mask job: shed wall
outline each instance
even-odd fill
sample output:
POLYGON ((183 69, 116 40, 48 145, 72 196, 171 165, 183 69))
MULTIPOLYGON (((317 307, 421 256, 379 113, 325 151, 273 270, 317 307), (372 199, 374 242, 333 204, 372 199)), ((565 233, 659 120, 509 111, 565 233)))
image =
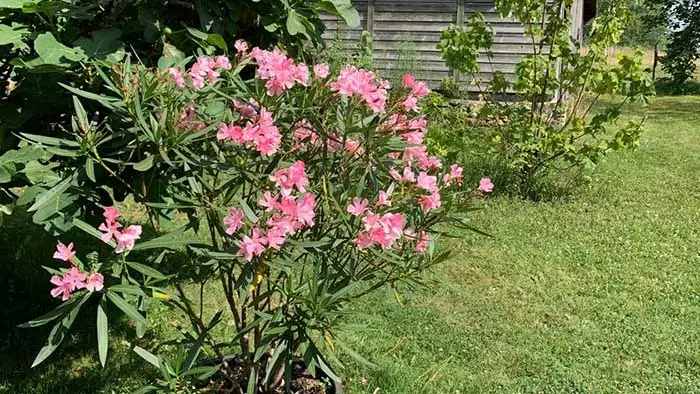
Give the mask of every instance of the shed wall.
MULTIPOLYGON (((440 39, 441 33, 450 24, 462 24, 477 12, 481 12, 494 29, 495 33, 491 61, 483 54, 479 59, 480 72, 477 77, 482 80, 482 86, 469 86, 473 90, 478 90, 492 78, 493 73, 497 71, 503 72, 508 80, 513 80, 515 66, 524 55, 531 53, 532 44, 524 34, 524 27, 516 21, 501 18, 495 9, 494 0, 351 0, 360 13, 362 22, 361 27, 349 28, 335 17, 327 14, 322 15, 326 30, 323 37, 329 43, 339 36, 346 48, 355 48, 363 29, 370 32, 374 41, 373 62, 379 73, 385 78, 390 78, 403 71, 414 71, 419 78, 427 81, 432 88, 437 88, 444 77, 451 76, 463 82, 471 82, 471 76, 459 76, 445 65, 436 47, 440 39), (415 70, 406 70, 406 64, 415 64, 415 70)), ((574 21, 581 20, 583 0, 575 0, 573 8, 574 21)), ((575 24, 573 33, 576 37, 581 34, 581 26, 575 24)))

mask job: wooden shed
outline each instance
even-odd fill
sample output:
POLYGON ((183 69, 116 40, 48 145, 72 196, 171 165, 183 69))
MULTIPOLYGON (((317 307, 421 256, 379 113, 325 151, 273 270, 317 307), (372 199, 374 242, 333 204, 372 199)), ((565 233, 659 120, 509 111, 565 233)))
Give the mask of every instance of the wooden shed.
MULTIPOLYGON (((373 39, 373 62, 379 73, 388 76, 397 68, 397 61, 407 49, 415 56, 416 72, 420 78, 428 81, 432 88, 438 87, 442 79, 448 76, 459 77, 446 66, 436 47, 440 39, 441 33, 450 24, 462 25, 474 13, 481 12, 494 29, 495 35, 492 49, 493 57, 489 65, 485 56, 481 58, 480 64, 481 74, 476 77, 484 81, 489 81, 492 72, 500 71, 512 78, 515 66, 523 55, 530 53, 532 45, 524 35, 524 26, 516 21, 501 18, 495 9, 494 0, 351 0, 361 16, 361 25, 355 28, 349 28, 336 18, 330 15, 322 15, 326 28, 324 39, 331 42, 339 36, 345 47, 355 47, 363 30, 369 31, 373 39)), ((596 0, 574 0, 571 11, 574 22, 571 34, 575 37, 582 37, 584 24, 596 15, 596 0)))

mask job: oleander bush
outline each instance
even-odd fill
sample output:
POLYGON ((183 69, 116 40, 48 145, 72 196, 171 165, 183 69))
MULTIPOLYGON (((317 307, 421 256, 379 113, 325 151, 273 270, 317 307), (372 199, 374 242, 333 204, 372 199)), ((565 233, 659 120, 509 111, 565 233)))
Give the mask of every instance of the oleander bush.
POLYGON ((379 289, 401 283, 424 285, 424 272, 445 259, 450 252, 438 252, 437 241, 449 226, 470 227, 455 212, 494 188, 489 179, 462 186, 462 167, 428 154, 424 140, 428 125, 418 103, 429 93, 426 85, 408 74, 393 89, 373 73, 350 65, 333 74, 325 64, 306 65, 295 61, 279 50, 250 49, 239 39, 234 57, 203 55, 150 68, 126 60, 113 68, 97 68, 107 94, 95 94, 69 86, 75 110, 61 136, 49 137, 25 133, 26 149, 61 160, 59 179, 30 188, 21 196, 31 212, 49 211, 53 224, 78 227, 106 244, 101 252, 83 255, 80 245, 61 235, 53 257, 59 261, 46 277, 55 287, 51 295, 64 301, 57 309, 24 325, 31 327, 54 324, 47 343, 35 360, 35 365, 47 359, 67 335, 78 313, 96 314, 99 361, 109 363, 109 310, 119 310, 135 323, 137 335, 143 335, 149 327, 148 304, 161 303, 175 315, 185 315, 192 326, 183 332, 176 356, 137 347, 133 350, 161 371, 162 378, 144 391, 188 392, 204 385, 211 391, 251 393, 299 392, 298 366, 312 375, 338 381, 333 354, 338 347, 355 355, 336 335, 355 300, 379 289), (112 191, 105 184, 117 184, 148 212, 155 235, 125 218, 111 202, 112 191), (202 297, 225 300, 226 308, 215 313, 202 309, 202 297), (187 217, 180 229, 167 232, 159 231, 159 221, 187 217), (83 102, 99 103, 104 117, 96 123, 83 102), (191 285, 199 288, 198 297, 186 290, 191 285))

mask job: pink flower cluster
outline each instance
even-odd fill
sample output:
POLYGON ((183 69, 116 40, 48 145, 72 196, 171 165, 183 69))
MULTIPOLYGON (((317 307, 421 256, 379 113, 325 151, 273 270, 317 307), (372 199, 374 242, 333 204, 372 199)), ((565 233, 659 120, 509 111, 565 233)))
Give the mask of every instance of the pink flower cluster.
POLYGON ((417 101, 429 94, 429 90, 425 82, 417 81, 415 76, 406 73, 402 78, 402 84, 403 88, 412 89, 402 103, 402 108, 406 111, 420 112, 420 108, 417 101))
MULTIPOLYGON (((274 195, 269 191, 265 191, 258 203, 269 216, 265 223, 267 228, 253 227, 249 235, 243 235, 238 253, 248 261, 252 261, 254 256, 259 256, 268 248, 279 250, 286 241, 287 237, 306 227, 314 226, 315 213, 314 211, 316 202, 313 194, 306 191, 306 187, 309 183, 303 161, 297 161, 289 167, 280 169, 270 178, 282 192, 274 195), (295 190, 299 193, 296 197, 292 195, 295 190)), ((228 216, 224 218, 224 223, 227 227, 226 233, 233 235, 245 225, 243 221, 244 215, 238 208, 232 207, 228 216)))
POLYGON ((386 213, 382 215, 377 215, 368 210, 363 212, 362 221, 365 230, 359 232, 355 241, 359 249, 365 249, 370 247, 375 244, 379 245, 384 249, 388 249, 392 247, 395 241, 399 240, 402 236, 404 231, 404 216, 400 213, 386 213))
POLYGON ((254 109, 252 111, 249 105, 242 105, 239 103, 241 113, 244 118, 251 118, 244 127, 242 127, 233 123, 229 124, 221 123, 218 130, 217 139, 221 141, 232 141, 239 144, 243 144, 248 148, 254 147, 260 153, 264 155, 271 155, 276 153, 281 143, 282 137, 279 130, 275 124, 271 112, 261 106, 258 114, 254 109))
POLYGON ((372 111, 379 113, 383 112, 387 101, 389 84, 386 80, 376 81, 374 72, 358 69, 353 66, 346 66, 340 73, 337 79, 330 84, 331 90, 338 92, 340 95, 350 97, 354 95, 360 96, 372 111))
POLYGON ((257 77, 266 81, 267 94, 271 96, 276 96, 291 88, 297 83, 307 86, 309 78, 309 69, 305 64, 301 63, 295 65, 293 60, 276 48, 272 51, 267 51, 256 47, 251 50, 250 55, 255 61, 258 67, 257 73, 257 77))
POLYGON ((140 239, 142 228, 138 225, 129 226, 120 231, 119 229, 122 228, 122 224, 117 221, 120 214, 119 210, 115 207, 105 207, 103 214, 105 220, 97 229, 103 232, 101 239, 104 243, 109 243, 113 238, 117 243, 115 250, 117 254, 133 249, 136 240, 140 239))
POLYGON ((88 274, 81 271, 77 266, 73 265, 73 258, 75 255, 75 251, 73 251, 73 243, 69 243, 67 246, 60 242, 58 242, 56 251, 53 256, 53 258, 72 263, 69 271, 65 272, 61 275, 53 275, 49 282, 55 286, 51 291, 51 295, 56 298, 60 297, 62 301, 66 301, 70 299, 73 293, 81 289, 85 289, 91 292, 103 290, 104 276, 98 273, 92 273, 88 274))
MULTIPOLYGON (((228 57, 222 55, 217 57, 216 59, 206 56, 199 57, 187 73, 194 88, 201 89, 204 85, 207 80, 212 84, 216 83, 219 78, 221 70, 229 70, 233 67, 228 57)), ((180 88, 185 88, 185 74, 178 68, 172 67, 167 70, 174 82, 180 88)))

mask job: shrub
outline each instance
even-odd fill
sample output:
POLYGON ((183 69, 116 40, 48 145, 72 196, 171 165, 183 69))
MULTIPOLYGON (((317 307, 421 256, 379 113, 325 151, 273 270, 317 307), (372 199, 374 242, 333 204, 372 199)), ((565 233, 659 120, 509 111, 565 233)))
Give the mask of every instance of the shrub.
POLYGON ((70 132, 60 139, 24 134, 34 147, 63 154, 61 180, 34 195, 30 212, 64 201, 84 200, 86 205, 104 207, 100 220, 80 217, 60 203, 57 215, 107 243, 106 251, 82 257, 80 245, 59 242, 54 258, 64 261, 63 269, 51 269, 54 296, 66 301, 51 313, 26 324, 34 327, 58 321, 34 364, 40 363, 56 349, 88 299, 97 299, 97 334, 100 362, 106 363, 108 346, 108 309, 118 308, 136 323, 137 333, 143 336, 148 324, 146 302, 159 302, 184 315, 192 325, 181 340, 186 346, 174 360, 138 347, 134 351, 163 372, 162 386, 169 391, 181 388, 188 379, 222 373, 216 384, 253 393, 258 385, 266 392, 294 387, 293 365, 300 359, 312 375, 319 371, 336 380, 331 361, 334 347, 346 348, 335 334, 353 301, 384 286, 405 282, 422 285, 421 273, 449 255, 436 252, 435 243, 444 224, 465 225, 451 215, 454 209, 494 187, 485 178, 476 190, 462 191, 461 168, 428 155, 423 140, 427 126, 417 102, 428 93, 426 85, 408 74, 394 91, 370 72, 348 66, 332 77, 323 63, 310 68, 287 57, 281 51, 249 50, 239 41, 236 58, 202 56, 155 70, 126 62, 118 67, 100 71, 110 95, 97 95, 73 88, 75 113, 70 122, 70 132), (94 192, 107 179, 114 179, 147 208, 153 223, 179 212, 189 219, 180 230, 152 238, 94 192), (205 296, 225 300, 228 310, 207 316, 200 299, 205 288, 221 292, 205 296), (92 123, 79 98, 97 101, 108 111, 104 122, 92 123), (212 368, 197 363, 202 354, 217 357, 212 368), (201 289, 197 300, 184 288, 191 280, 201 289), (248 69, 255 69, 255 77, 247 81, 243 76, 248 69), (213 335, 214 328, 227 332, 224 338, 213 335), (222 327, 222 321, 231 319, 232 327, 222 327), (230 352, 239 355, 235 360, 224 357, 230 352))
MULTIPOLYGON (((641 130, 641 122, 632 122, 622 127, 613 126, 621 114, 622 105, 629 102, 645 102, 653 92, 652 82, 641 66, 641 55, 620 57, 618 67, 610 68, 606 63, 606 49, 618 43, 628 15, 623 1, 610 1, 608 9, 600 13, 594 22, 585 53, 581 53, 581 44, 569 35, 571 13, 561 11, 570 6, 571 1, 554 1, 535 6, 524 0, 504 0, 496 2, 499 13, 505 17, 514 17, 525 25, 525 33, 531 41, 533 52, 523 57, 515 67, 515 78, 510 82, 503 73, 495 72, 484 95, 487 101, 479 112, 479 119, 494 130, 488 148, 494 156, 502 158, 504 164, 515 177, 517 191, 528 198, 541 199, 540 186, 548 184, 547 179, 563 171, 592 168, 610 151, 636 148, 641 130), (599 97, 615 94, 621 101, 603 106, 598 102, 599 97)), ((493 31, 480 13, 471 18, 466 28, 452 26, 443 32, 439 48, 448 66, 472 76, 472 83, 481 84, 475 76, 479 72, 478 57, 480 48, 486 50, 485 57, 493 56, 488 50, 493 40, 493 31)))

